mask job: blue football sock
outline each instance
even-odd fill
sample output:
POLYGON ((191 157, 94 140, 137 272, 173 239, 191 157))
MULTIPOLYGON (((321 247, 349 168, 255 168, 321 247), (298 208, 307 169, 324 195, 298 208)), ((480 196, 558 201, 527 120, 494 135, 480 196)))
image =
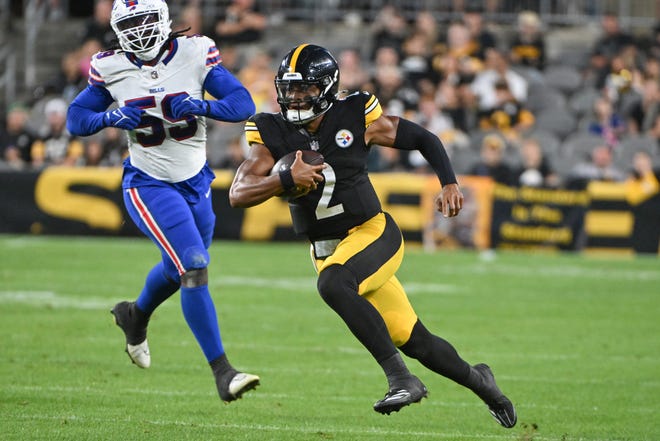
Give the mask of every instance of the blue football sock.
POLYGON ((162 261, 153 267, 147 276, 144 287, 137 300, 137 305, 140 310, 149 315, 162 303, 171 296, 179 289, 180 281, 174 281, 166 277, 166 273, 162 261))
POLYGON ((181 287, 181 303, 184 317, 198 342, 208 362, 216 359, 224 354, 215 307, 209 292, 207 285, 191 288, 181 287))

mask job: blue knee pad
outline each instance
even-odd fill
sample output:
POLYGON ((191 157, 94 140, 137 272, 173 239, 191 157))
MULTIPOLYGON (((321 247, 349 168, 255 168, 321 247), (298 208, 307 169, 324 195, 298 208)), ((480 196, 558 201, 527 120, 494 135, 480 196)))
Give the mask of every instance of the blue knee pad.
POLYGON ((197 246, 193 246, 185 250, 182 257, 182 263, 186 271, 198 269, 203 269, 207 267, 210 261, 210 257, 207 250, 203 248, 197 246))
POLYGON ((184 253, 182 262, 186 271, 181 277, 181 282, 183 287, 190 288, 208 285, 208 273, 207 268, 209 261, 209 255, 206 249, 198 247, 190 247, 184 253))

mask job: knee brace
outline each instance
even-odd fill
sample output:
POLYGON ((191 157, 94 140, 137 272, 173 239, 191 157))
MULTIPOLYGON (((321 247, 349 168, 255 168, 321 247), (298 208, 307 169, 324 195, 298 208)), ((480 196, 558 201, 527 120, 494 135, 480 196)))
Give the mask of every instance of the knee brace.
POLYGON ((206 285, 208 284, 208 272, 206 267, 201 269, 195 269, 188 271, 181 276, 181 286, 187 288, 193 288, 206 285))
POLYGON ((208 284, 208 272, 207 268, 209 261, 208 251, 206 249, 197 247, 190 247, 184 253, 182 262, 186 271, 181 277, 181 285, 184 287, 191 288, 208 284))
POLYGON ((317 288, 322 298, 331 308, 335 309, 342 302, 342 298, 345 298, 347 294, 352 295, 358 295, 358 285, 356 279, 350 271, 341 265, 331 265, 320 273, 317 283, 317 288))

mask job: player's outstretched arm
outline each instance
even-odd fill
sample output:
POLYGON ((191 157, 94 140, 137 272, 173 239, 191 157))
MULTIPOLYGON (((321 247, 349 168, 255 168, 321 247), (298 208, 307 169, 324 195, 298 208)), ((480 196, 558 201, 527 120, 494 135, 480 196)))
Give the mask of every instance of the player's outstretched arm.
POLYGON ((369 126, 365 134, 365 140, 369 145, 373 144, 405 150, 419 150, 436 173, 442 185, 442 191, 436 199, 436 207, 446 217, 453 217, 459 214, 463 204, 463 196, 459 186, 450 161, 445 149, 438 137, 416 123, 395 116, 382 115, 369 126))

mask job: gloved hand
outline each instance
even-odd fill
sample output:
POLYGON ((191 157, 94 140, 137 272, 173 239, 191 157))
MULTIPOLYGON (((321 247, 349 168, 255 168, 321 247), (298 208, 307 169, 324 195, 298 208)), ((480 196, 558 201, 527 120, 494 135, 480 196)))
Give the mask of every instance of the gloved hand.
POLYGON ((104 122, 109 128, 110 126, 128 130, 134 130, 140 123, 142 114, 144 113, 144 110, 136 107, 124 106, 119 108, 109 111, 104 114, 104 122))
POLYGON ((172 115, 175 119, 180 119, 188 115, 198 115, 207 116, 209 112, 209 106, 208 101, 196 99, 187 94, 184 94, 176 96, 170 100, 170 104, 172 115))

